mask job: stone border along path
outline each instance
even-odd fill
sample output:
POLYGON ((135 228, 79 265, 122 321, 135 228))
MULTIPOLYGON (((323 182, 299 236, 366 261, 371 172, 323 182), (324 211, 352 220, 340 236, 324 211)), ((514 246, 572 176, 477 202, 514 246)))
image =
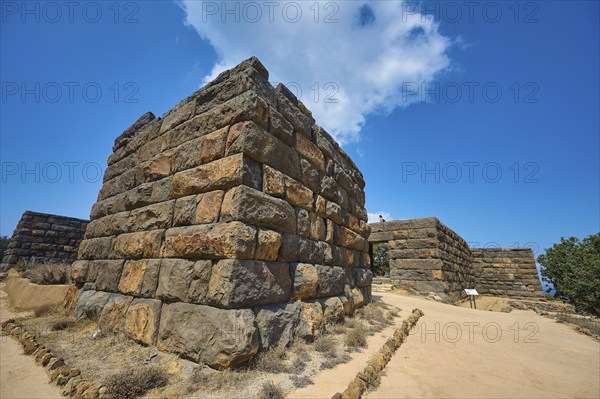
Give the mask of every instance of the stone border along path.
POLYGON ((100 384, 82 379, 80 370, 67 365, 62 358, 56 357, 52 354, 50 350, 39 344, 35 339, 35 335, 27 331, 21 322, 10 319, 2 323, 2 335, 9 335, 16 339, 23 346, 24 354, 34 356, 35 362, 43 367, 50 378, 50 382, 62 388, 61 395, 76 399, 83 398, 102 398, 107 396, 107 389, 100 384))
POLYGON ((414 309, 411 314, 394 333, 381 348, 370 360, 362 372, 358 372, 354 379, 343 393, 336 393, 331 399, 359 399, 369 386, 374 386, 379 377, 394 354, 404 341, 413 327, 424 313, 419 309, 414 309))

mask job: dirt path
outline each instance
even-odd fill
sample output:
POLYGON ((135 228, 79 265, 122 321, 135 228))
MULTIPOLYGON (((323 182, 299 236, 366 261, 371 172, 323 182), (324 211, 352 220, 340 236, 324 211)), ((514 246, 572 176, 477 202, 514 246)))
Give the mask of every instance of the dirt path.
MULTIPOLYGON (((43 368, 37 365, 31 356, 27 356, 23 354, 22 346, 11 337, 2 336, 0 339, 0 399, 6 399, 21 398, 36 399, 62 398, 59 389, 48 384, 48 378, 43 368)), ((0 322, 16 316, 8 307, 6 293, 2 290, 3 284, 0 284, 0 322)))
MULTIPOLYGON (((347 363, 339 365, 334 368, 320 372, 317 376, 312 378, 314 383, 304 388, 295 390, 289 393, 286 397, 289 399, 328 399, 337 392, 341 392, 346 388, 348 384, 355 376, 357 371, 361 371, 372 355, 376 353, 385 342, 393 333, 396 327, 390 326, 368 338, 367 341, 368 347, 356 353, 352 353, 352 359, 347 363)), ((401 321, 410 315, 411 310, 403 309, 399 312, 401 321)))
POLYGON ((576 332, 569 327, 529 311, 513 311, 509 314, 461 308, 412 297, 401 296, 393 293, 378 294, 385 302, 405 309, 420 308, 425 313, 407 341, 396 354, 388 365, 377 390, 366 395, 370 399, 383 398, 600 398, 600 343, 594 339, 576 332))

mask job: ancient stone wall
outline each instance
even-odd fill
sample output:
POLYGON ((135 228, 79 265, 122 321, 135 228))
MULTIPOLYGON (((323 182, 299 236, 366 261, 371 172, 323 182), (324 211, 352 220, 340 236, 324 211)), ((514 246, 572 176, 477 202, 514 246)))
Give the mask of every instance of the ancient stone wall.
POLYGON ((362 174, 326 131, 316 125, 309 110, 283 86, 273 88, 268 82, 268 72, 255 57, 224 73, 160 118, 148 113, 116 139, 100 191, 72 276, 82 289, 75 311, 99 320, 102 329, 121 332, 139 342, 220 368, 239 365, 254 356, 260 348, 289 343, 296 336, 311 338, 320 332, 324 320, 342 317, 371 299, 371 276, 367 237, 369 233, 362 174))
POLYGON ((480 294, 519 298, 542 297, 542 287, 538 275, 533 252, 530 248, 473 248, 471 252, 473 257, 473 266, 477 290, 480 294))
POLYGON ((471 271, 471 255, 467 244, 460 236, 443 224, 436 218, 425 218, 370 224, 371 234, 369 238, 369 243, 389 242, 390 277, 392 284, 400 288, 426 295, 432 292, 449 301, 455 301, 464 296, 463 289, 473 287, 474 281, 471 271))
POLYGON ((538 277, 533 254, 530 249, 506 248, 471 249, 460 236, 435 218, 423 218, 370 224, 371 233, 368 239, 371 244, 387 242, 389 246, 390 280, 394 286, 424 295, 433 292, 444 299, 452 302, 465 297, 464 288, 476 288, 481 295, 493 295, 520 298, 542 296, 542 288, 538 277))
POLYGON ((88 221, 69 217, 26 211, 22 216, 15 229, 4 257, 2 263, 14 266, 20 261, 25 262, 29 261, 43 263, 70 263, 76 259, 78 248, 83 237, 88 221))

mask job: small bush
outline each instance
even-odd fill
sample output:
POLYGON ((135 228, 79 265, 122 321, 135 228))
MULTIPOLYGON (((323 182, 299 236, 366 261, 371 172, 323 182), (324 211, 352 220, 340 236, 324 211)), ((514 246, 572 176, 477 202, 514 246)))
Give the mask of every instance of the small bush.
POLYGON ((280 387, 269 381, 269 382, 264 383, 261 387, 257 396, 257 399, 285 399, 285 395, 283 391, 280 387))
POLYGON ((391 310, 387 312, 387 316, 386 316, 389 322, 393 320, 399 316, 399 312, 396 310, 391 310))
POLYGON ((292 368, 297 369, 303 369, 306 363, 311 360, 311 356, 306 343, 301 340, 297 340, 289 349, 289 353, 293 354, 292 364, 292 368))
POLYGON ((388 321, 385 316, 383 308, 375 302, 371 302, 370 304, 364 307, 358 311, 358 316, 363 319, 372 324, 388 324, 388 321))
POLYGON ((40 317, 49 315, 54 314, 58 314, 62 312, 62 311, 59 307, 47 304, 46 304, 39 307, 34 310, 34 314, 36 317, 40 317))
POLYGON ((54 322, 51 326, 51 330, 54 331, 58 331, 65 330, 65 329, 73 327, 75 325, 75 321, 71 320, 61 320, 54 322))
POLYGON ((344 334, 346 333, 348 328, 346 324, 344 324, 338 323, 333 326, 332 331, 333 334, 344 334))
POLYGON ((283 346, 277 346, 262 353, 257 356, 255 362, 254 360, 253 368, 257 370, 272 373, 284 373, 288 371, 288 367, 286 364, 287 354, 288 350, 283 346))
POLYGON ((314 383, 312 379, 308 376, 304 376, 292 375, 290 378, 295 388, 303 388, 314 383))
POLYGON ((363 326, 359 326, 349 331, 345 338, 345 344, 348 348, 353 349, 363 348, 367 346, 367 340, 366 342, 367 333, 363 326))
POLYGON ((314 341, 314 349, 318 352, 322 353, 328 357, 335 357, 338 344, 337 340, 332 337, 328 335, 323 335, 325 336, 321 336, 314 341))
POLYGON ((354 318, 350 319, 346 319, 345 324, 346 327, 350 329, 358 328, 357 327, 361 324, 354 318))
POLYGON ((321 363, 320 368, 320 370, 323 370, 330 369, 336 366, 340 363, 338 359, 332 358, 328 358, 330 359, 326 359, 321 363))
POLYGON ((256 377, 252 371, 234 370, 226 369, 222 371, 207 370, 199 367, 190 378, 191 385, 188 389, 188 392, 193 392, 201 389, 204 392, 214 392, 222 390, 236 390, 238 386, 243 386, 247 384, 256 377))
POLYGON ((110 394, 113 398, 131 399, 140 397, 153 389, 165 386, 168 381, 168 374, 164 369, 154 366, 152 367, 141 367, 130 370, 121 371, 108 377, 104 383, 110 394))
POLYGON ((22 277, 26 278, 33 283, 43 285, 66 284, 70 284, 71 281, 70 276, 70 265, 66 264, 35 263, 31 262, 23 268, 22 277))
POLYGON ((579 327, 587 330, 600 337, 600 322, 595 322, 591 320, 585 319, 587 318, 576 317, 564 314, 560 314, 556 316, 556 317, 559 322, 565 322, 573 324, 579 327))

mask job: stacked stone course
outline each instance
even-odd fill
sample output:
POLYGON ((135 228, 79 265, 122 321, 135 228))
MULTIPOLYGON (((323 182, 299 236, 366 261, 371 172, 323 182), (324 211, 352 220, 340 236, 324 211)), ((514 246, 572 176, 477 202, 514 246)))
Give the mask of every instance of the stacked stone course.
POLYGON ((371 299, 371 275, 367 241, 368 231, 363 175, 327 132, 318 126, 305 106, 282 85, 274 89, 268 82, 268 71, 253 57, 223 74, 158 119, 148 112, 116 139, 97 201, 91 212, 91 221, 73 267, 73 278, 82 289, 75 312, 99 320, 101 328, 123 333, 137 341, 218 368, 238 366, 252 357, 261 348, 288 343, 296 337, 312 338, 320 332, 324 320, 341 318, 371 299))
POLYGON ((529 248, 472 248, 474 274, 477 288, 480 294, 502 296, 518 298, 529 298, 542 296, 542 287, 537 272, 533 251, 529 248))
POLYGON ((389 242, 390 281, 397 287, 420 293, 425 295, 433 292, 450 301, 456 301, 464 295, 462 289, 474 286, 474 279, 471 272, 471 254, 467 243, 457 234, 442 223, 436 218, 423 218, 370 224, 371 232, 369 239, 370 243, 389 242))
POLYGON ((481 295, 494 295, 518 298, 536 297, 541 295, 542 289, 537 273, 533 253, 530 249, 508 248, 471 249, 460 236, 435 218, 423 218, 370 224, 371 233, 368 239, 371 244, 387 242, 389 246, 390 280, 393 286, 426 295, 431 292, 450 302, 454 302, 466 296, 463 290, 467 288, 476 288, 481 295))
POLYGON ((11 268, 19 262, 54 263, 70 263, 76 259, 78 248, 83 237, 88 221, 69 217, 35 212, 26 211, 22 216, 15 229, 8 247, 1 263, 8 264, 11 268))

